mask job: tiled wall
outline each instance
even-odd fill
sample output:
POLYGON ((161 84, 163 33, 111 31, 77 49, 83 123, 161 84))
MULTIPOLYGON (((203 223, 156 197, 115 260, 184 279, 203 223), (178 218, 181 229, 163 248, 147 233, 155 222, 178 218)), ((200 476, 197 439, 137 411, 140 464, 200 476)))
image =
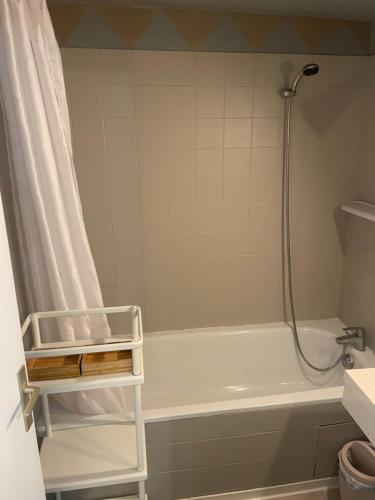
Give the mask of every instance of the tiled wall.
MULTIPOLYGON (((368 344, 375 350, 375 316, 373 302, 375 294, 375 223, 348 215, 348 228, 345 245, 345 256, 344 277, 341 297, 340 316, 346 324, 360 325, 366 328, 368 335, 368 344)), ((357 183, 357 199, 371 203, 375 203, 375 148, 374 144, 375 124, 375 56, 368 58, 368 71, 365 83, 365 112, 363 120, 360 146, 359 169, 357 183)))
MULTIPOLYGON (((363 434, 340 403, 260 411, 252 411, 146 424, 146 431, 149 477, 146 484, 150 500, 173 500, 231 491, 236 491, 335 476, 338 472, 337 453, 345 443, 353 439, 364 439, 363 434)), ((116 496, 135 492, 135 485, 104 488, 100 488, 63 494, 63 500, 99 499, 109 495, 116 496)))
POLYGON ((335 13, 331 13, 332 17, 313 17, 264 15, 238 12, 225 12, 218 10, 181 9, 133 8, 118 4, 104 5, 109 2, 94 2, 94 6, 84 2, 71 4, 57 0, 48 0, 49 7, 57 38, 62 47, 77 47, 153 50, 190 50, 224 52, 303 53, 347 55, 365 55, 369 53, 370 47, 371 22, 347 20, 334 18, 335 13))
POLYGON ((362 102, 361 81, 367 57, 306 56, 74 49, 64 49, 63 53, 68 85, 76 163, 86 225, 107 304, 137 303, 144 307, 145 327, 149 330, 277 321, 282 319, 280 216, 281 181, 282 103, 277 90, 301 65, 313 59, 322 66, 319 75, 304 81, 294 102, 292 129, 292 213, 294 238, 299 243, 293 246, 297 314, 306 319, 337 316, 341 280, 342 254, 339 229, 333 213, 338 203, 351 198, 357 157, 362 102))

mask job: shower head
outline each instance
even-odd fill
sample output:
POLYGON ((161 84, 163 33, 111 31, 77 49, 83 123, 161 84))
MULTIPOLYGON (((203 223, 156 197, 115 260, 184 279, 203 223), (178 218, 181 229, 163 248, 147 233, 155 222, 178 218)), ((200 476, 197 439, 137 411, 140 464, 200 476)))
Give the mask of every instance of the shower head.
POLYGON ((319 71, 319 67, 317 64, 313 63, 309 63, 302 67, 296 76, 291 87, 286 89, 282 89, 281 95, 284 97, 292 97, 296 94, 296 90, 298 85, 303 77, 304 76, 309 76, 316 75, 319 71))
POLYGON ((309 63, 302 68, 303 74, 306 76, 311 76, 317 74, 319 71, 319 67, 317 64, 313 63, 309 63))

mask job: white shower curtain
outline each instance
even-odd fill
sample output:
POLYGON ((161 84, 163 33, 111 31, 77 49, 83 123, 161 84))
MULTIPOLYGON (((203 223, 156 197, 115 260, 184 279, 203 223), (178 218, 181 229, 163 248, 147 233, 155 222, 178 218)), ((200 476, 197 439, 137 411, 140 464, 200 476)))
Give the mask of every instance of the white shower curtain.
MULTIPOLYGON (((6 132, 19 234, 24 255, 25 273, 32 309, 37 310, 61 310, 99 307, 103 306, 102 296, 86 233, 73 162, 69 119, 61 59, 45 0, 0 0, 0 90, 6 132)), ((122 412, 126 406, 120 389, 104 389, 58 396, 61 403, 73 410, 84 413, 122 412)), ((57 326, 43 329, 44 340, 56 339, 67 340, 109 336, 111 332, 105 315, 60 320, 57 326)))

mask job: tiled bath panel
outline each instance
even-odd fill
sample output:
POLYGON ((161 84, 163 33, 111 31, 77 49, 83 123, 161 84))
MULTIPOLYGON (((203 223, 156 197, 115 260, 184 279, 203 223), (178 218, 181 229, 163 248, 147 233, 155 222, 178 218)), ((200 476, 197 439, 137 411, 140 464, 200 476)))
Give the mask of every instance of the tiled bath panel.
POLYGON ((169 500, 230 491, 243 490, 333 476, 337 475, 337 453, 344 443, 352 439, 362 438, 364 436, 340 403, 273 410, 244 412, 147 424, 147 433, 149 475, 148 486, 151 500, 169 500))
MULTIPOLYGON (((250 489, 336 476, 338 472, 337 454, 343 444, 353 439, 366 439, 340 403, 333 403, 281 409, 243 412, 173 420, 146 424, 146 434, 149 477, 146 484, 149 500, 168 500, 250 489)), ((110 488, 99 488, 63 494, 63 500, 98 500, 105 497, 135 492, 134 486, 116 486, 110 488)))

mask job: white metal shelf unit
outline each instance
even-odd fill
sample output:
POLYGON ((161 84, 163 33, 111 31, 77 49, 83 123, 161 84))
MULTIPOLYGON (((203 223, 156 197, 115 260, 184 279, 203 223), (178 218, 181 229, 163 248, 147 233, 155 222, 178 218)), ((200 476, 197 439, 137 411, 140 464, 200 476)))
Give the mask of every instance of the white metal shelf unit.
POLYGON ((116 350, 132 350, 133 368, 132 372, 36 382, 40 386, 45 427, 45 435, 41 449, 41 460, 46 492, 55 492, 57 500, 61 499, 61 492, 91 487, 130 482, 138 482, 139 500, 145 500, 145 481, 147 477, 147 468, 144 427, 141 405, 141 385, 144 379, 142 350, 143 340, 141 309, 137 306, 120 306, 80 310, 40 312, 29 314, 21 328, 23 336, 31 325, 33 344, 32 349, 25 352, 26 359, 93 352, 106 352, 116 350), (63 429, 52 432, 48 395, 79 390, 102 388, 113 386, 132 386, 134 391, 134 423, 118 423, 74 429, 63 429), (114 314, 117 313, 131 314, 132 336, 91 341, 88 346, 86 341, 52 343, 43 343, 41 339, 39 319, 43 319, 98 314, 114 314), (122 442, 126 443, 127 448, 118 450, 122 442), (96 445, 100 452, 95 454, 92 447, 96 445), (135 441, 135 446, 130 444, 135 441))

